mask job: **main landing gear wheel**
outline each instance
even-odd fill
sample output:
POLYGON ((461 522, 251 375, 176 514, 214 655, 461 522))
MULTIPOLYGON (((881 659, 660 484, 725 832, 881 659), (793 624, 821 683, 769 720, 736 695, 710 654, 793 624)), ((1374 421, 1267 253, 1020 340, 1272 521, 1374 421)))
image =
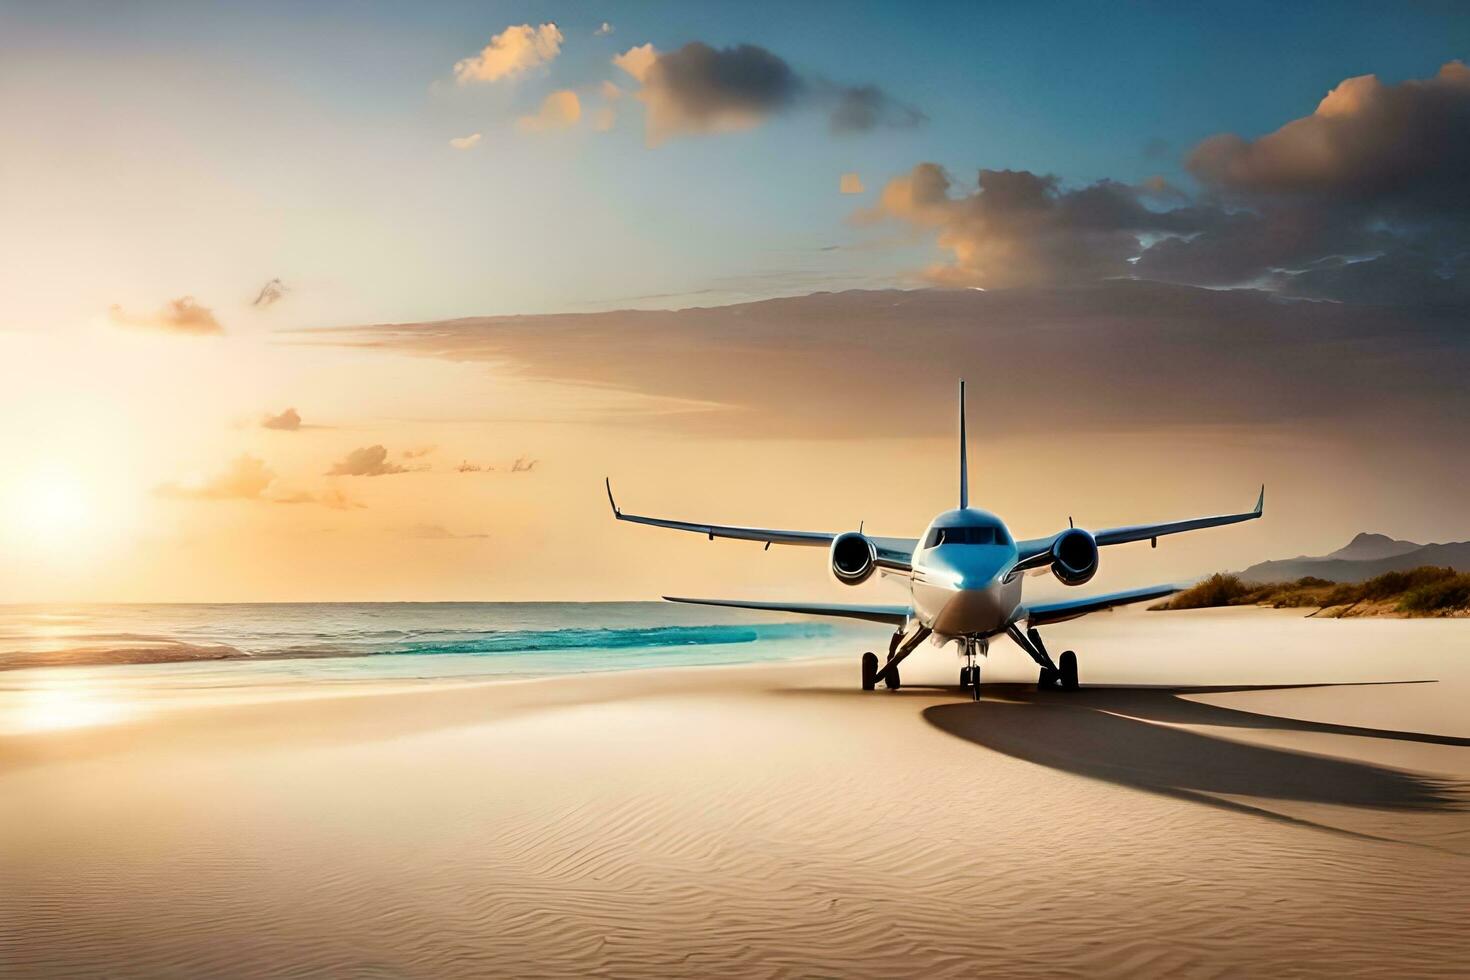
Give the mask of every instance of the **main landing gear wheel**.
POLYGON ((889 690, 898 690, 901 685, 901 681, 897 664, 892 663, 890 657, 890 662, 887 666, 883 676, 884 682, 886 686, 889 690))
POLYGON ((861 667, 862 687, 863 691, 871 691, 875 689, 878 666, 878 657, 872 652, 865 652, 861 659, 861 667))
POLYGON ((1046 667, 1041 667, 1037 684, 1038 690, 1044 691, 1055 689, 1058 679, 1058 673, 1050 668, 1046 667))
POLYGON ((1077 660, 1075 652, 1069 650, 1062 653, 1059 659, 1058 670, 1060 686, 1065 690, 1077 690, 1079 686, 1077 660))
POLYGON ((968 665, 960 667, 959 682, 961 689, 968 689, 971 685, 971 669, 968 665))
POLYGON ((971 668, 970 685, 973 700, 978 702, 981 696, 980 687, 980 667, 977 665, 971 668))

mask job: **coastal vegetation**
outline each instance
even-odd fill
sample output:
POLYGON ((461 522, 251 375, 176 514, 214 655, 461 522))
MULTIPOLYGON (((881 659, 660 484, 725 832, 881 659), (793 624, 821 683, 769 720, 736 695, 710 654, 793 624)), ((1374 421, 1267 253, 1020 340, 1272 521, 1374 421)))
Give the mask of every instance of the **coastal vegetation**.
POLYGON ((1211 607, 1260 605, 1276 608, 1314 608, 1312 615, 1335 617, 1371 615, 1430 616, 1470 615, 1470 574, 1443 567, 1423 566, 1408 570, 1388 572, 1358 583, 1341 583, 1310 576, 1286 582, 1250 582, 1233 573, 1216 573, 1150 609, 1173 610, 1211 607))

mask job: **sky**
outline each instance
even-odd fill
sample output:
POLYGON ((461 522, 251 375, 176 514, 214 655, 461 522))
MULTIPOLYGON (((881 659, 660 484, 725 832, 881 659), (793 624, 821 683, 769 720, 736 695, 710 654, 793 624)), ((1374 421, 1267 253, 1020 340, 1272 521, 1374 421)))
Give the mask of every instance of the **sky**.
POLYGON ((808 552, 765 554, 611 524, 599 480, 614 474, 627 507, 694 519, 912 535, 953 496, 953 383, 963 371, 976 386, 976 492, 1022 535, 1049 533, 1063 520, 1126 523, 1237 509, 1264 480, 1274 521, 1108 558, 1118 588, 1336 547, 1360 529, 1431 541, 1470 538, 1463 510, 1470 253, 1470 21, 1461 4, 567 4, 104 4, 0 2, 0 250, 0 598, 16 601, 228 601, 649 598, 666 591, 851 598, 808 552))

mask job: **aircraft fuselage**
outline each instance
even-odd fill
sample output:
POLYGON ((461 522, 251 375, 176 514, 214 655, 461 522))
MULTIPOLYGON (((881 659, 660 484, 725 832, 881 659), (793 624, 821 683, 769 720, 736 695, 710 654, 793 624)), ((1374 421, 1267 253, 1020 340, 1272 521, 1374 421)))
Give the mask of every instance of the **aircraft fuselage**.
POLYGON ((1023 574, 1012 573, 1019 557, 1017 547, 1005 524, 994 515, 974 507, 946 511, 931 522, 914 553, 910 575, 914 618, 940 638, 967 637, 985 638, 1001 633, 1020 616, 1023 574))

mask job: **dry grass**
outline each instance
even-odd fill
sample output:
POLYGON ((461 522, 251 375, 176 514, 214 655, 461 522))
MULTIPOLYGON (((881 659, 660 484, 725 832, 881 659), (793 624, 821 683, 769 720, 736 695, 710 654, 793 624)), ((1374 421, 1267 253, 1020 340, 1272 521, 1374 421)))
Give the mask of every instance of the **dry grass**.
POLYGON ((1170 599, 1149 608, 1169 610, 1229 606, 1264 605, 1276 608, 1310 608, 1335 610, 1337 615, 1387 613, 1414 616, 1470 615, 1470 574, 1460 573, 1451 568, 1423 566, 1412 570, 1386 573, 1360 583, 1336 583, 1309 576, 1291 582, 1253 583, 1228 573, 1216 573, 1170 599))

